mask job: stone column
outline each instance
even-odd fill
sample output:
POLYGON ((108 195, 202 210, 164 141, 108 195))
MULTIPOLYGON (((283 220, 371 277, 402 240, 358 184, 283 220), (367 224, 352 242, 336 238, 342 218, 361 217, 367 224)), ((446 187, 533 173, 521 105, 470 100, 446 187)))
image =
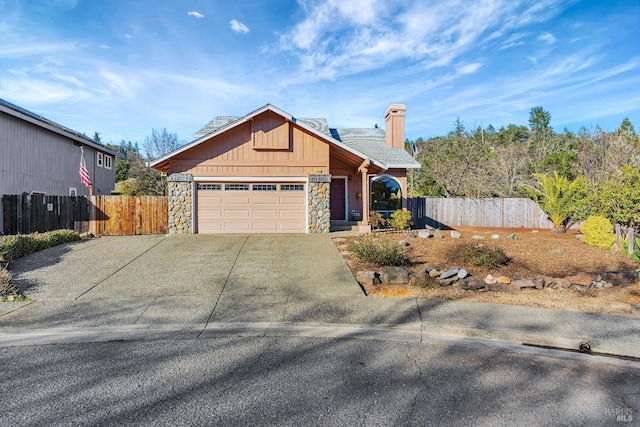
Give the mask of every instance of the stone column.
POLYGON ((308 233, 328 233, 330 229, 330 175, 310 175, 308 186, 308 233))
POLYGON ((183 233, 188 234, 193 233, 193 176, 190 174, 172 174, 167 177, 168 185, 168 197, 169 223, 168 225, 169 233, 183 233))

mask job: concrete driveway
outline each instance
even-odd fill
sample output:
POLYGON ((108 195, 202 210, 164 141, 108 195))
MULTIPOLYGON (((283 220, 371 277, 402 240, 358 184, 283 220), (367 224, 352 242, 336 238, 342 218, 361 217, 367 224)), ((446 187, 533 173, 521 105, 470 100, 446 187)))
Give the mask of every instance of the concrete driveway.
MULTIPOLYGON (((230 322, 274 322, 291 321, 352 323, 354 314, 364 311, 365 296, 328 235, 188 235, 104 237, 87 241, 63 245, 19 259, 11 267, 17 286, 37 301, 12 312, 0 317, 0 327, 49 327, 187 323, 230 322)), ((417 321, 417 312, 410 316, 417 321)))

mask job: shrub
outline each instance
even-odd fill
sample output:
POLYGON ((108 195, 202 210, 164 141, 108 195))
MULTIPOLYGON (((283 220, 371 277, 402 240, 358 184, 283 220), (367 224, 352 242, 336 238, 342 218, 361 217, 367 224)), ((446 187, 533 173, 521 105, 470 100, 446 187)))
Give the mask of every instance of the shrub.
POLYGON ((382 239, 372 235, 363 235, 348 243, 348 250, 357 258, 362 261, 373 264, 377 266, 397 266, 406 264, 408 260, 397 242, 390 240, 382 239))
POLYGON ((372 228, 377 229, 384 227, 386 221, 380 213, 375 211, 371 211, 369 214, 369 223, 371 224, 372 228))
POLYGON ((7 264, 12 261, 23 256, 64 243, 79 240, 79 234, 71 230, 57 230, 44 233, 36 233, 25 235, 6 236, 0 242, 0 265, 7 264))
POLYGON ((405 230, 410 228, 412 216, 411 212, 407 210, 402 210, 398 209, 391 214, 389 222, 392 227, 399 230, 405 230))
POLYGON ((605 217, 595 215, 597 216, 591 216, 584 222, 580 228, 580 232, 582 233, 582 241, 587 244, 594 246, 606 248, 610 248, 613 244, 615 240, 614 228, 610 221, 605 217))
POLYGON ((486 246, 482 244, 467 244, 459 249, 459 258, 462 263, 470 263, 475 266, 480 266, 488 268, 496 268, 502 265, 507 265, 510 261, 503 248, 496 246, 486 246))

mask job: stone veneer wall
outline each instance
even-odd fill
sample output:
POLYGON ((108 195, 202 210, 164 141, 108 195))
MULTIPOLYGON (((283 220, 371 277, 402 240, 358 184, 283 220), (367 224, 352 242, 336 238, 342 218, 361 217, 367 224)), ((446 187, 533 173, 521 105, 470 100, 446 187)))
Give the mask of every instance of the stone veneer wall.
POLYGON ((168 185, 169 233, 184 233, 189 234, 193 232, 193 216, 192 209, 193 205, 192 194, 192 186, 193 178, 191 174, 173 174, 167 177, 168 185))
POLYGON ((328 233, 330 230, 330 182, 312 183, 308 183, 308 221, 309 233, 328 233))

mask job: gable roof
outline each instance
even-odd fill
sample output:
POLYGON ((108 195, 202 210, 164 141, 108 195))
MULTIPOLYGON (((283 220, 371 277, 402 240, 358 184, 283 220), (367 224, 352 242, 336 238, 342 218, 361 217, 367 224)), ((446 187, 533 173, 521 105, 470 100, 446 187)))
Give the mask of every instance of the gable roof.
POLYGON ((195 136, 202 135, 195 140, 163 156, 148 163, 149 167, 161 169, 167 166, 170 159, 174 156, 190 149, 226 131, 246 122, 259 115, 267 111, 273 112, 329 143, 356 156, 362 160, 369 159, 372 165, 385 170, 390 167, 380 160, 369 156, 332 137, 331 133, 324 119, 298 119, 270 104, 268 104, 242 117, 228 116, 223 116, 217 117, 210 122, 203 128, 195 134, 195 136))
POLYGON ((101 151, 117 157, 122 157, 121 154, 108 148, 104 145, 78 132, 38 115, 30 111, 9 102, 0 98, 0 111, 15 117, 73 140, 101 151))
POLYGON ((302 118, 296 119, 272 106, 268 105, 244 117, 232 116, 217 116, 195 134, 195 138, 201 138, 231 125, 235 122, 241 123, 239 120, 254 116, 256 112, 262 112, 264 108, 270 107, 271 111, 279 112, 296 124, 309 128, 322 135, 325 139, 329 138, 332 143, 340 143, 356 151, 363 159, 367 157, 384 166, 385 169, 392 168, 417 168, 421 166, 405 149, 396 149, 389 147, 386 143, 386 133, 384 129, 374 128, 353 128, 335 129, 329 128, 326 118, 302 118))

